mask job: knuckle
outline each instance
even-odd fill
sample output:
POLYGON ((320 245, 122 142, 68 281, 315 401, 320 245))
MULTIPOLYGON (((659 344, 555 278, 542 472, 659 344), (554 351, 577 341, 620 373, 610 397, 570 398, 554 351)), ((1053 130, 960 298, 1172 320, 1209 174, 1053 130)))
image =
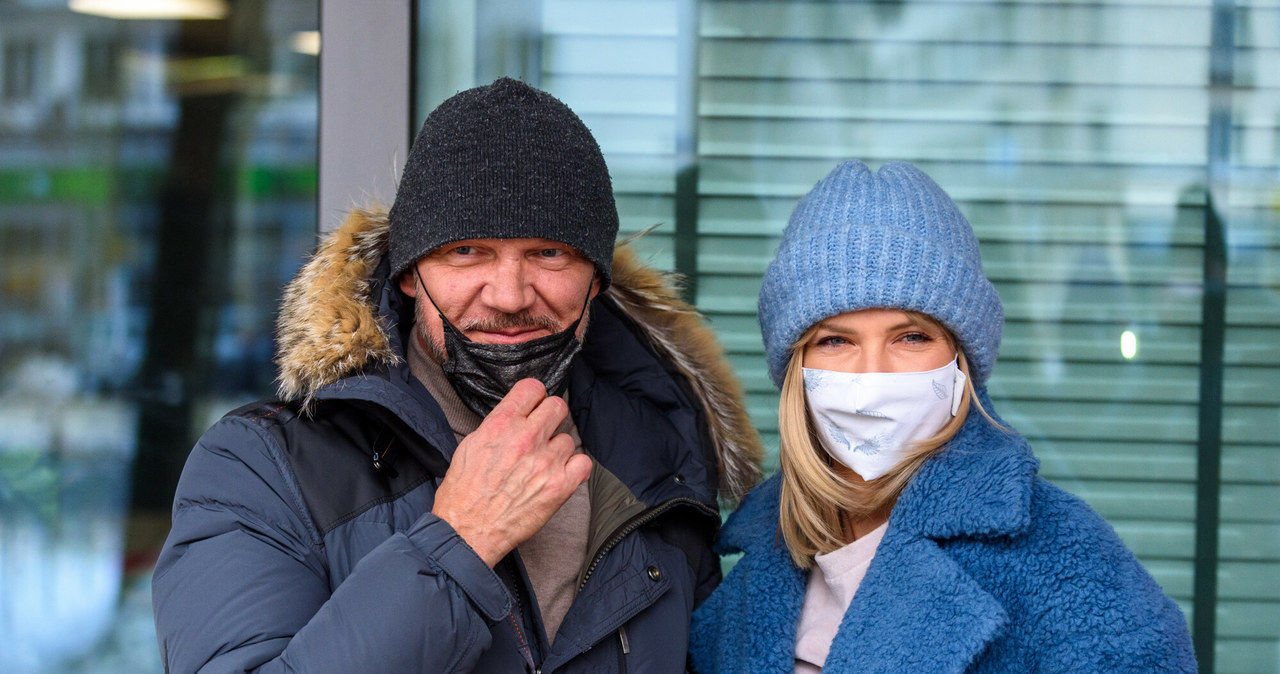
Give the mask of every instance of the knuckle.
POLYGON ((550 410, 562 418, 569 411, 567 402, 562 398, 558 396, 549 396, 541 403, 549 406, 550 410))
POLYGON ((501 433, 507 427, 511 425, 511 414, 505 407, 498 407, 493 410, 482 420, 476 431, 484 430, 501 433))
POLYGON ((522 387, 522 393, 526 392, 531 395, 535 394, 545 396, 546 394, 545 386, 537 379, 531 378, 527 378, 518 381, 513 387, 513 391, 517 387, 522 387))

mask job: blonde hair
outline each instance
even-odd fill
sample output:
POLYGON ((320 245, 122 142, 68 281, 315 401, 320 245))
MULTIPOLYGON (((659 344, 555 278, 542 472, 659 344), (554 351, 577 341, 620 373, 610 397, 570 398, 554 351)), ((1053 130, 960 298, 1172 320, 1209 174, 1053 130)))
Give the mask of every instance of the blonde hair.
MULTIPOLYGON (((967 376, 958 413, 935 435, 915 444, 900 463, 883 476, 870 481, 854 481, 838 473, 828 453, 822 448, 808 411, 803 382, 803 350, 817 328, 811 327, 792 346, 779 401, 780 459, 782 478, 779 529, 795 564, 804 570, 812 566, 814 554, 831 552, 847 544, 842 518, 858 520, 889 509, 923 464, 950 440, 965 422, 972 402, 983 416, 995 423, 978 401, 969 373, 969 366, 963 351, 956 347, 959 367, 967 376)), ((957 344, 953 336, 935 320, 924 314, 908 311, 908 315, 941 328, 953 346, 957 344)))

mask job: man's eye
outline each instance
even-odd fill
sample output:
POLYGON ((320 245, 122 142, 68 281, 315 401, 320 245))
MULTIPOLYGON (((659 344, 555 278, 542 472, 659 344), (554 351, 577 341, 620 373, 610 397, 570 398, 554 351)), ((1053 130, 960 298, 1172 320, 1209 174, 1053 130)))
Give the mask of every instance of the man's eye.
POLYGON ((554 258, 563 256, 566 252, 562 249, 554 248, 547 248, 540 251, 540 256, 546 258, 554 258))
POLYGON ((471 246, 458 246, 453 249, 453 253, 460 255, 473 255, 476 251, 475 247, 471 246))

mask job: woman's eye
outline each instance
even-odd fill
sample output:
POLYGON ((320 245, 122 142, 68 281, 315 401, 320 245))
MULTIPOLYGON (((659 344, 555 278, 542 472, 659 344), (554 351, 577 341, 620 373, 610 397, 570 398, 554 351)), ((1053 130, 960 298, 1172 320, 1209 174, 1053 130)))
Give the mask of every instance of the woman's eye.
POLYGON ((848 343, 848 341, 843 337, 832 335, 819 338, 816 343, 819 346, 840 346, 848 343))
POLYGON ((932 338, 924 333, 915 332, 913 333, 909 333, 903 336, 903 340, 909 343, 925 343, 933 340, 932 338))

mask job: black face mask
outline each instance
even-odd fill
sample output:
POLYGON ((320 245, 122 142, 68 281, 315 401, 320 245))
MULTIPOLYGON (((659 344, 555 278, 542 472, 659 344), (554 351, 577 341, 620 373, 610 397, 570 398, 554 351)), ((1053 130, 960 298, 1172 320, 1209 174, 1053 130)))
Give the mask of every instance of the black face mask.
POLYGON ((543 383, 549 395, 561 395, 567 387, 572 361, 583 345, 575 336, 590 298, 589 294, 578 319, 563 331, 525 342, 512 344, 486 344, 470 340, 445 317, 428 293, 414 264, 414 271, 420 286, 442 320, 446 357, 441 368, 461 400, 471 409, 482 417, 487 416, 520 379, 535 378, 543 383))

